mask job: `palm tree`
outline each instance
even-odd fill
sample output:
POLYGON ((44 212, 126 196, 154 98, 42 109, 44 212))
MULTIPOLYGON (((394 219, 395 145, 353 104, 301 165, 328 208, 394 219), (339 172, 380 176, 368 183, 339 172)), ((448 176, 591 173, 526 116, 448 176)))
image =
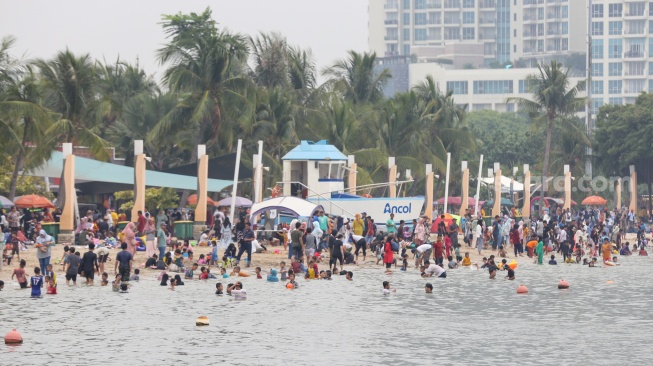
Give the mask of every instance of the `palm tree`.
POLYGON ((354 51, 348 51, 349 58, 337 61, 332 66, 325 68, 322 72, 323 75, 329 78, 329 82, 334 90, 339 91, 347 100, 352 101, 355 105, 376 102, 383 98, 383 88, 392 76, 388 69, 384 69, 379 72, 375 72, 376 53, 366 53, 360 54, 354 51))
MULTIPOLYGON (((586 83, 582 81, 570 88, 569 71, 555 60, 550 65, 538 66, 538 74, 528 76, 529 90, 533 95, 532 100, 524 98, 508 98, 507 102, 515 102, 519 109, 526 111, 534 117, 534 121, 546 125, 546 138, 542 174, 544 183, 549 174, 551 150, 551 141, 554 125, 559 122, 559 117, 572 115, 584 106, 585 99, 577 96, 580 91, 584 89, 586 83)), ((543 202, 545 193, 543 187, 540 191, 540 202, 543 202)))
POLYGON ((289 84, 288 55, 288 46, 285 38, 278 33, 260 33, 258 37, 254 38, 249 37, 249 41, 252 53, 252 60, 254 64, 252 71, 254 81, 259 85, 269 88, 276 87, 284 87, 289 84))
POLYGON ((100 125, 94 115, 94 110, 97 100, 98 91, 97 84, 98 78, 94 62, 89 54, 75 55, 69 49, 59 52, 52 60, 39 59, 33 63, 39 70, 43 87, 43 97, 46 105, 50 110, 61 114, 61 118, 50 127, 46 133, 49 136, 55 137, 58 141, 67 142, 89 147, 92 154, 97 158, 108 159, 109 155, 106 149, 108 145, 106 141, 99 136, 100 125))
MULTIPOLYGON (((207 8, 203 13, 186 15, 181 14, 165 16, 163 26, 170 38, 170 42, 157 52, 160 63, 170 65, 164 74, 163 81, 170 91, 181 96, 175 108, 162 118, 152 131, 150 138, 161 138, 188 129, 192 129, 197 132, 192 146, 203 143, 213 144, 217 141, 225 121, 236 121, 249 118, 251 114, 253 95, 250 80, 240 72, 247 58, 247 46, 245 38, 241 35, 217 30, 211 16, 211 11, 207 8), (181 118, 185 114, 190 118, 181 118)), ((191 162, 196 162, 196 148, 191 149, 191 162)))

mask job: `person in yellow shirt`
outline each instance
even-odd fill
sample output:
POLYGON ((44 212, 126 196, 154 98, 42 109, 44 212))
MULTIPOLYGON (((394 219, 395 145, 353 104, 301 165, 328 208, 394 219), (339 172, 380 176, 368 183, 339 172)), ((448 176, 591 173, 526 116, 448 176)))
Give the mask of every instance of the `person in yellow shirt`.
POLYGON ((604 263, 605 262, 610 260, 612 252, 612 245, 607 238, 604 238, 604 243, 601 247, 601 250, 604 263))
POLYGON ((117 226, 118 220, 118 215, 115 210, 111 210, 111 212, 110 212, 113 223, 117 226))
POLYGON ((465 256, 462 261, 462 266, 466 267, 467 266, 471 266, 471 260, 469 256, 469 252, 467 252, 466 251, 465 256))
POLYGON ((355 219, 353 223, 353 231, 354 235, 363 236, 363 233, 364 223, 362 219, 360 214, 355 214, 355 219))

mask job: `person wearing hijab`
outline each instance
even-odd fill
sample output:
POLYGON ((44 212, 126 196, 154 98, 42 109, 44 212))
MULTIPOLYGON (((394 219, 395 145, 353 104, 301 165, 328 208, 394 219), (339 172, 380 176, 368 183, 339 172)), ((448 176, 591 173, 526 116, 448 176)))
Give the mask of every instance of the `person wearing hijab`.
POLYGON ((53 238, 46 233, 45 230, 40 230, 38 237, 36 238, 37 258, 39 261, 39 266, 41 270, 41 273, 46 273, 47 266, 49 265, 51 256, 51 246, 55 244, 53 238))
POLYGON ((134 231, 135 225, 133 222, 129 222, 123 231, 124 239, 128 246, 127 250, 134 256, 136 253, 136 246, 137 248, 136 237, 134 231))
POLYGON ((146 254, 147 258, 151 258, 155 254, 156 254, 158 250, 157 246, 155 242, 157 231, 154 222, 154 218, 149 218, 147 221, 143 231, 146 236, 146 254))
POLYGON ((86 217, 82 217, 84 218, 81 218, 80 222, 75 230, 74 234, 78 234, 84 230, 88 229, 87 228, 86 222, 87 224, 87 219, 86 217))
POLYGON ((161 226, 161 224, 163 224, 167 223, 168 219, 168 217, 163 209, 160 209, 156 218, 156 230, 158 230, 161 226))
POLYGON ((277 270, 275 269, 271 269, 269 274, 267 276, 267 282, 279 282, 279 278, 277 276, 277 270))
POLYGON ((232 228, 229 217, 225 217, 219 230, 221 235, 220 238, 220 248, 224 250, 226 250, 228 246, 232 241, 232 228))

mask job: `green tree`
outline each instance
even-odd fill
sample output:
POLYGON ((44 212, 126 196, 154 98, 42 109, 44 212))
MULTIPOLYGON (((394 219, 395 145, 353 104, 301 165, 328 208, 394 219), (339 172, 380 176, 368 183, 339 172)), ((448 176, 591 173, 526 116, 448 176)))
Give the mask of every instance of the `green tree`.
POLYGON ((336 91, 342 94, 344 98, 356 104, 374 103, 383 99, 383 88, 392 76, 388 69, 384 69, 379 72, 375 72, 376 56, 375 52, 369 53, 358 53, 354 51, 348 51, 349 58, 338 61, 323 70, 321 73, 329 79, 330 86, 336 91))
MULTIPOLYGON (((584 99, 577 96, 584 87, 585 82, 580 82, 574 86, 570 86, 569 70, 564 68, 557 61, 552 61, 550 65, 538 66, 538 74, 527 77, 529 85, 529 90, 532 94, 532 99, 520 98, 509 98, 506 102, 516 102, 520 110, 526 111, 532 115, 534 122, 546 125, 546 135, 542 174, 544 180, 549 174, 551 151, 551 140, 555 124, 565 121, 559 117, 572 115, 584 106, 584 99)), ((543 202, 545 193, 544 189, 540 189, 540 202, 543 202)))

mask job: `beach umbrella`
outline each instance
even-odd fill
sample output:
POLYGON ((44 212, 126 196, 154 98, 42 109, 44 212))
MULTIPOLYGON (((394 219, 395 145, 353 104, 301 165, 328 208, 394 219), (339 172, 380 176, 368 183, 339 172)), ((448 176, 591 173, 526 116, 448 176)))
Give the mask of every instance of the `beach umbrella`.
POLYGON ((15 199, 14 203, 16 207, 23 208, 55 208, 51 201, 44 197, 36 195, 27 195, 25 196, 21 196, 15 199))
POLYGON ((603 206, 607 204, 607 200, 599 196, 590 196, 586 198, 582 201, 583 206, 584 205, 588 205, 603 206))
MULTIPOLYGON (((235 198, 235 206, 238 207, 251 207, 253 203, 252 202, 252 201, 246 198, 237 196, 235 198)), ((228 197, 219 201, 216 205, 217 206, 231 206, 233 197, 228 197)))
MULTIPOLYGON (((198 199, 197 194, 193 194, 188 197, 187 202, 188 205, 197 205, 197 201, 198 199)), ((211 199, 208 196, 207 199, 207 205, 211 206, 215 206, 215 202, 211 199)))
MULTIPOLYGON (((452 222, 456 222, 460 227, 460 221, 461 217, 457 215, 448 214, 444 214, 444 219, 445 225, 448 227, 452 222)), ((442 220, 442 215, 439 215, 435 220, 432 225, 431 232, 437 232, 437 228, 439 224, 442 220)))
POLYGON ((15 206, 15 205, 12 201, 7 198, 3 196, 0 196, 0 208, 10 208, 15 206))

